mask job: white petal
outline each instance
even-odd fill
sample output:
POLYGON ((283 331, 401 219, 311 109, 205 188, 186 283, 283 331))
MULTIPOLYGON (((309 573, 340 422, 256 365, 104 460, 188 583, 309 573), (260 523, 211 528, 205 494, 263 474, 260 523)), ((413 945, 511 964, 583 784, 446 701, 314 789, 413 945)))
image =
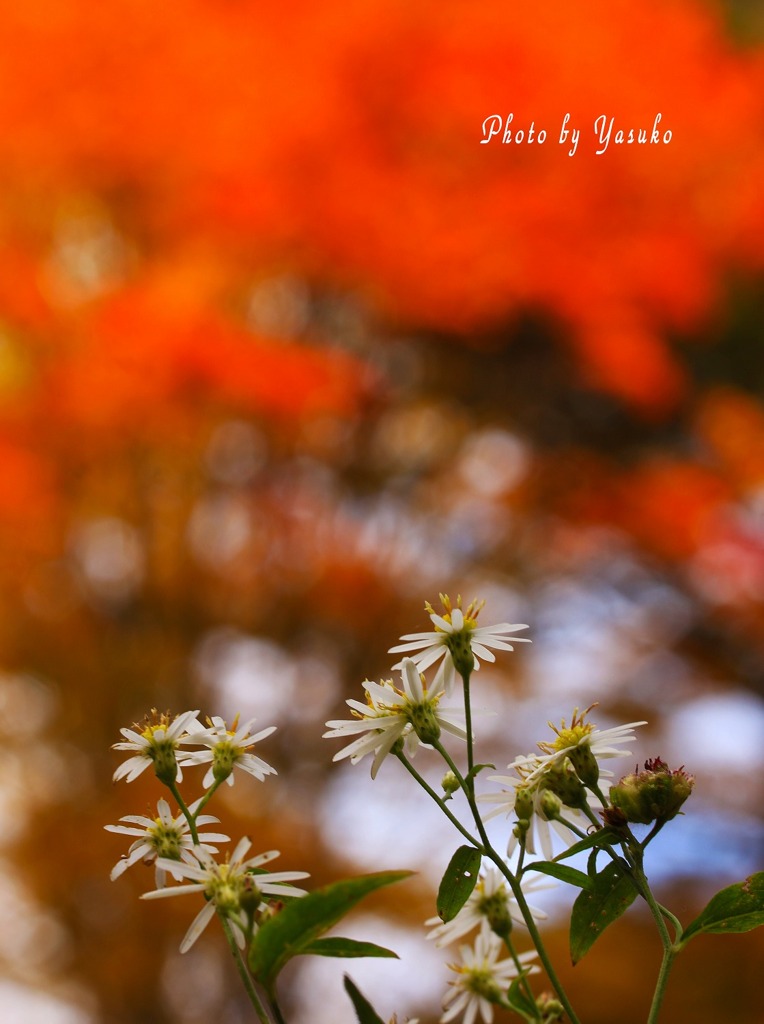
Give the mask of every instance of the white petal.
POLYGON ((195 918, 188 930, 180 946, 180 952, 184 953, 188 951, 204 930, 211 919, 216 913, 214 904, 209 901, 200 911, 195 918))
POLYGON ((418 704, 422 703, 424 699, 424 694, 420 675, 416 665, 411 658, 403 659, 402 677, 404 685, 404 689, 412 702, 418 704))

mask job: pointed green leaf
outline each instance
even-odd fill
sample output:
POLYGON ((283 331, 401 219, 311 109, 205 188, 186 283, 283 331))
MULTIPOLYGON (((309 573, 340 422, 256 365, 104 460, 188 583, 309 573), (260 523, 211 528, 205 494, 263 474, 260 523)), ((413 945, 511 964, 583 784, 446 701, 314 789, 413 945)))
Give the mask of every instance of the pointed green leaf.
POLYGON ((346 958, 374 957, 399 958, 395 952, 371 942, 355 940, 350 938, 335 936, 331 936, 315 940, 302 950, 302 954, 346 958))
POLYGON ((275 978, 291 957, 304 953, 309 946, 342 918, 364 897, 375 890, 408 877, 410 871, 387 871, 337 882, 307 894, 286 904, 280 912, 262 925, 254 935, 249 952, 249 966, 255 978, 272 994, 275 978))
POLYGON ((524 871, 536 871, 553 877, 582 889, 593 889, 594 881, 590 875, 569 866, 553 862, 534 862, 526 866, 524 871))
POLYGON ((436 904, 437 912, 443 922, 451 921, 463 906, 473 891, 477 881, 482 857, 480 851, 473 847, 464 845, 460 847, 453 856, 440 883, 436 904))
POLYGON ((492 763, 481 763, 474 765, 467 775, 465 779, 475 778, 479 772, 485 769, 489 768, 496 771, 496 766, 492 763))
POLYGON ((386 1024, 382 1020, 376 1013, 371 1005, 358 989, 349 976, 345 975, 344 980, 344 986, 353 1004, 359 1024, 386 1024))
POLYGON ((759 872, 718 892, 710 901, 701 913, 688 927, 683 934, 682 944, 699 933, 721 934, 746 932, 764 924, 764 872, 759 872))
POLYGON ((634 900, 637 894, 632 881, 619 864, 612 861, 597 875, 592 879, 592 887, 581 892, 574 903, 571 916, 570 941, 571 956, 574 965, 580 960, 606 928, 621 916, 634 900))
POLYGON ((617 845, 621 842, 619 836, 611 829, 604 827, 593 832, 554 858, 556 862, 566 859, 579 853, 585 850, 606 845, 617 845))
POLYGON ((535 1003, 530 1000, 521 986, 523 974, 512 982, 507 995, 507 1000, 511 1008, 526 1021, 533 1022, 538 1020, 538 1011, 535 1003))

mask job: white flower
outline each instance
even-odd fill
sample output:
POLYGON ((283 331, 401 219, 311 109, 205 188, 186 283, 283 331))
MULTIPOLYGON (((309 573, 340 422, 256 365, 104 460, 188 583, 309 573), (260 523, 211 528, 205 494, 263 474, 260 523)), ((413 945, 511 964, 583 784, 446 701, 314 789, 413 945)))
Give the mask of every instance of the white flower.
MULTIPOLYGON (((517 902, 501 872, 496 867, 489 867, 480 877, 474 890, 462 908, 452 920, 444 923, 438 916, 425 921, 426 926, 433 926, 426 939, 435 941, 436 946, 441 947, 456 941, 478 927, 485 931, 501 934, 501 930, 513 922, 524 926, 525 922, 517 902)), ((523 875, 520 885, 526 894, 554 887, 555 883, 547 879, 523 875)), ((546 919, 546 912, 531 906, 530 911, 535 921, 546 919)))
POLYGON ((334 756, 334 762, 349 756, 353 765, 370 753, 374 754, 370 777, 375 778, 381 763, 399 740, 403 741, 407 755, 412 756, 420 742, 427 743, 437 740, 441 729, 466 740, 466 731, 457 723, 465 721, 462 708, 439 707, 439 701, 443 695, 441 671, 436 677, 432 689, 428 690, 423 678, 410 658, 402 661, 402 689, 396 688, 391 680, 378 682, 365 681, 363 685, 367 695, 367 704, 351 699, 346 701, 355 716, 350 720, 332 720, 325 724, 331 728, 323 737, 358 736, 334 756))
MULTIPOLYGON (((554 857, 551 829, 555 832, 567 846, 573 845, 580 837, 554 817, 550 818, 545 811, 545 794, 550 790, 543 772, 548 766, 541 757, 531 754, 517 757, 507 768, 517 772, 517 776, 489 776, 489 780, 501 783, 508 788, 499 793, 482 795, 477 799, 482 803, 494 803, 499 805, 486 816, 486 821, 500 813, 515 814, 530 823, 524 834, 526 851, 533 856, 538 852, 536 838, 546 861, 554 857), (523 801, 522 815, 517 812, 518 798, 523 801)), ((580 808, 564 805, 562 812, 566 820, 584 832, 592 822, 580 808)), ((507 854, 511 856, 519 842, 519 838, 514 829, 508 843, 507 854)), ((596 797, 586 792, 585 799, 596 804, 596 797)))
POLYGON ((197 720, 199 711, 187 711, 171 719, 168 713, 158 713, 155 708, 144 722, 133 727, 120 730, 126 741, 113 744, 113 749, 133 752, 133 756, 121 764, 114 773, 113 778, 115 782, 125 777, 129 783, 139 776, 152 763, 158 776, 164 783, 182 780, 181 764, 184 760, 178 753, 179 746, 194 740, 194 734, 203 728, 197 720))
POLYGON ((193 735, 193 742, 205 745, 209 749, 191 752, 184 756, 183 766, 212 762, 203 780, 203 785, 208 788, 214 780, 221 781, 225 780, 230 785, 234 783, 233 771, 234 765, 239 767, 262 782, 267 774, 277 774, 276 769, 247 749, 274 732, 276 727, 272 726, 259 731, 253 735, 248 734, 256 719, 251 719, 242 726, 238 725, 238 715, 234 720, 230 731, 223 719, 217 715, 208 720, 211 726, 193 735))
MULTIPOLYGON (((219 865, 200 845, 193 848, 197 863, 180 864, 160 858, 157 863, 164 870, 192 880, 190 884, 162 888, 143 894, 141 898, 150 899, 193 893, 202 893, 207 901, 193 921, 180 946, 181 953, 185 953, 194 943, 217 911, 225 916, 233 927, 238 944, 243 948, 248 930, 255 927, 255 922, 247 919, 247 912, 241 903, 245 897, 249 903, 252 896, 302 896, 306 891, 285 883, 307 877, 308 873, 296 871, 252 873, 280 854, 274 850, 243 860, 251 845, 251 841, 245 837, 239 841, 229 860, 219 865)), ((266 905, 260 900, 256 909, 263 909, 266 905)))
MULTIPOLYGON (((139 860, 149 864, 161 858, 193 864, 197 863, 192 851, 194 846, 188 822, 183 814, 173 817, 168 802, 161 798, 157 804, 157 815, 154 819, 141 815, 126 815, 119 820, 131 825, 110 825, 104 826, 107 831, 137 837, 131 845, 127 854, 120 859, 111 871, 110 877, 113 882, 139 860)), ((218 849, 208 843, 229 841, 230 837, 216 833, 199 833, 200 847, 207 852, 216 853, 218 849)), ((166 883, 166 871, 157 865, 155 869, 156 886, 161 889, 166 883)), ((197 826, 218 823, 219 819, 211 815, 200 815, 194 820, 197 826)), ((193 815, 202 798, 188 808, 193 815)), ((178 881, 180 877, 176 864, 171 873, 178 881)))
POLYGON ((587 786, 596 784, 600 774, 599 761, 619 757, 630 756, 632 751, 622 749, 619 744, 630 743, 635 739, 634 729, 648 723, 644 721, 633 722, 608 729, 601 730, 586 720, 586 716, 597 704, 593 704, 579 715, 578 707, 574 711, 570 726, 566 726, 564 718, 559 729, 550 722, 549 726, 558 736, 553 742, 541 741, 538 745, 545 754, 539 759, 542 766, 561 765, 568 759, 573 765, 579 777, 587 786))
POLYGON ((524 624, 500 623, 492 626, 478 627, 477 620, 483 604, 474 601, 462 611, 460 596, 455 608, 447 595, 439 595, 444 609, 444 615, 437 614, 428 602, 425 606, 435 627, 434 631, 415 633, 403 635, 400 639, 406 642, 390 648, 389 653, 405 653, 413 659, 420 671, 424 671, 442 657, 444 661, 444 678, 446 694, 450 694, 456 670, 463 675, 480 667, 480 659, 490 662, 496 661, 492 649, 514 651, 513 645, 507 641, 520 642, 532 642, 526 638, 512 636, 515 632, 529 628, 524 624))
MULTIPOLYGON (((501 939, 491 933, 481 931, 477 935, 474 946, 465 945, 460 948, 461 964, 448 964, 449 968, 456 973, 457 978, 449 982, 451 989, 443 999, 444 1014, 440 1018, 441 1024, 447 1024, 460 1014, 464 1013, 464 1024, 473 1024, 479 1012, 485 1024, 492 1024, 494 1004, 506 1005, 504 994, 512 981, 519 975, 516 966, 511 958, 498 960, 502 947, 501 939)), ((537 955, 534 950, 519 955, 518 959, 524 966, 537 955)), ((539 969, 532 965, 527 973, 534 973, 539 969)))

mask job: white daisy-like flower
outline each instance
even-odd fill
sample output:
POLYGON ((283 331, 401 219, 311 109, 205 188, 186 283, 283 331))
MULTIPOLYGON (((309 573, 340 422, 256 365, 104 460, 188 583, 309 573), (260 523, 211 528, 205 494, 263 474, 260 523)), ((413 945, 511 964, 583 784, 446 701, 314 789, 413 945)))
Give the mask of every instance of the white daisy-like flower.
POLYGON ((324 738, 354 736, 358 737, 332 757, 335 762, 349 756, 353 765, 369 754, 374 753, 370 777, 375 778, 382 762, 400 739, 407 754, 413 756, 420 742, 426 744, 438 739, 441 728, 462 739, 466 739, 463 708, 441 707, 439 703, 444 691, 442 685, 442 672, 438 673, 431 689, 427 688, 424 676, 420 674, 413 660, 407 658, 401 663, 402 689, 395 687, 391 679, 379 683, 366 680, 363 684, 367 697, 367 704, 353 699, 346 700, 355 717, 350 720, 333 720, 326 723, 330 730, 324 734, 324 738))
POLYGON ((275 726, 267 727, 250 736, 250 730, 256 719, 252 718, 240 727, 237 714, 229 730, 223 718, 214 715, 209 721, 209 726, 193 736, 194 743, 204 745, 208 749, 189 752, 183 759, 184 766, 212 762, 202 782, 205 787, 210 786, 214 780, 225 781, 230 785, 234 784, 233 768, 237 766, 262 782, 268 774, 277 774, 276 769, 248 749, 275 731, 275 726))
MULTIPOLYGON (((130 825, 104 825, 106 830, 114 833, 137 837, 130 847, 128 853, 121 858, 111 871, 110 877, 113 882, 130 867, 141 860, 146 864, 156 863, 158 858, 194 864, 198 863, 193 853, 194 844, 191 836, 189 823, 183 814, 173 817, 168 802, 161 798, 157 804, 157 815, 153 818, 142 815, 125 815, 119 820, 130 825)), ((210 843, 226 842, 230 840, 229 836, 217 833, 198 833, 201 848, 209 853, 219 852, 210 843)), ((156 864, 155 869, 155 879, 158 889, 165 886, 167 872, 156 864)), ((219 819, 211 815, 200 815, 194 820, 197 826, 218 823, 219 819)), ((202 798, 188 808, 193 815, 202 798)), ((181 878, 176 866, 171 872, 177 881, 181 878)))
MULTIPOLYGON (((434 940, 436 946, 441 947, 448 945, 463 937, 476 928, 501 935, 513 922, 524 926, 525 922, 516 900, 504 877, 498 869, 492 866, 481 873, 475 888, 465 904, 453 919, 444 923, 438 916, 425 921, 426 926, 433 926, 426 936, 428 940, 434 940)), ((525 895, 554 887, 554 882, 541 876, 532 876, 525 874, 520 883, 525 895)), ((535 921, 546 920, 547 914, 537 907, 528 906, 535 921)))
POLYGON ((141 895, 143 899, 155 899, 200 892, 207 901, 194 919, 180 946, 180 952, 185 953, 193 945, 216 913, 224 915, 231 923, 238 944, 243 949, 248 929, 255 926, 243 904, 251 905, 254 899, 257 911, 264 909, 268 905, 258 897, 272 896, 277 898, 303 896, 306 891, 286 883, 307 877, 309 873, 300 871, 262 872, 256 871, 279 855, 279 851, 273 850, 248 859, 244 859, 252 844, 250 838, 244 837, 239 841, 229 859, 220 865, 206 850, 199 846, 194 847, 195 863, 179 863, 160 858, 157 863, 164 870, 191 880, 190 884, 161 888, 141 895))
POLYGON ((123 778, 130 782, 139 776, 149 765, 153 765, 157 776, 165 783, 182 780, 183 753, 178 750, 184 744, 195 741, 195 735, 203 728, 197 719, 199 711, 187 711, 173 718, 167 713, 159 713, 155 708, 142 724, 135 724, 133 728, 119 729, 125 740, 112 745, 113 749, 132 752, 132 756, 122 763, 114 773, 113 780, 117 781, 123 778))
POLYGON ((480 668, 480 661, 495 662, 494 650, 514 651, 512 643, 532 642, 527 638, 513 636, 517 631, 527 629, 528 625, 504 623, 482 627, 478 625, 478 616, 485 602, 472 601, 463 611, 460 596, 454 607, 448 595, 441 594, 440 599, 444 610, 442 615, 438 615, 428 601, 425 607, 435 628, 431 631, 403 635, 400 639, 405 642, 391 648, 388 653, 403 653, 412 658, 421 672, 442 658, 444 663, 444 681, 446 693, 451 693, 456 670, 463 675, 480 668))
MULTIPOLYGON (((485 794, 478 797, 478 802, 497 804, 496 808, 486 816, 485 821, 502 813, 513 814, 529 822, 524 834, 525 850, 532 855, 537 855, 539 845, 545 859, 550 860, 554 857, 552 831, 556 833, 566 846, 572 846, 580 837, 555 817, 549 817, 545 809, 549 787, 548 780, 544 775, 545 770, 553 771, 555 766, 550 767, 537 755, 518 756, 507 768, 516 772, 516 776, 495 775, 488 778, 506 787, 501 793, 485 794), (518 799, 523 803, 522 815, 518 815, 518 799)), ((564 817, 581 831, 585 831, 592 822, 581 809, 565 804, 563 810, 564 817)), ((508 843, 507 854, 511 857, 520 840, 513 829, 508 843)), ((599 807, 598 799, 586 790, 584 797, 589 803, 599 807)))
POLYGON ((549 722, 549 726, 558 735, 554 741, 541 741, 538 745, 544 753, 540 759, 543 765, 561 765, 568 759, 572 764, 582 782, 587 785, 596 785, 600 776, 599 761, 631 755, 631 751, 622 748, 621 744, 633 742, 635 738, 634 729, 646 725, 646 721, 638 721, 602 730, 586 720, 586 716, 597 704, 593 704, 582 713, 575 707, 569 728, 563 719, 559 728, 549 722))
MULTIPOLYGON (((513 958, 499 959, 503 944, 498 937, 489 932, 480 931, 473 946, 466 945, 460 946, 461 963, 447 965, 458 976, 448 983, 452 987, 443 1000, 444 1012, 440 1019, 441 1024, 446 1024, 464 1013, 464 1024, 474 1024, 479 1012, 484 1024, 493 1024, 493 1005, 506 1005, 505 994, 510 984, 519 974, 513 958)), ((520 954, 518 958, 523 967, 537 956, 534 950, 520 954)), ((531 964, 527 973, 536 973, 538 968, 531 964)))

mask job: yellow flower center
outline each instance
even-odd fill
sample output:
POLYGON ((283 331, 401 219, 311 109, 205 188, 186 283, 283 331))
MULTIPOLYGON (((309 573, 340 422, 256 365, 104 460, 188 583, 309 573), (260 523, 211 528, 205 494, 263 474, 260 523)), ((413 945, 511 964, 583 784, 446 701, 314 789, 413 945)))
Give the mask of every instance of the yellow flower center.
MULTIPOLYGON (((447 623, 452 624, 452 615, 454 607, 461 609, 464 618, 464 631, 473 632, 477 627, 479 614, 486 602, 475 599, 465 608, 461 608, 461 595, 457 595, 455 607, 448 594, 439 594, 440 601, 443 608, 442 613, 437 613, 429 602, 425 602, 425 608, 429 615, 439 614, 447 623)), ((446 632, 436 624, 435 628, 437 632, 446 632)))

